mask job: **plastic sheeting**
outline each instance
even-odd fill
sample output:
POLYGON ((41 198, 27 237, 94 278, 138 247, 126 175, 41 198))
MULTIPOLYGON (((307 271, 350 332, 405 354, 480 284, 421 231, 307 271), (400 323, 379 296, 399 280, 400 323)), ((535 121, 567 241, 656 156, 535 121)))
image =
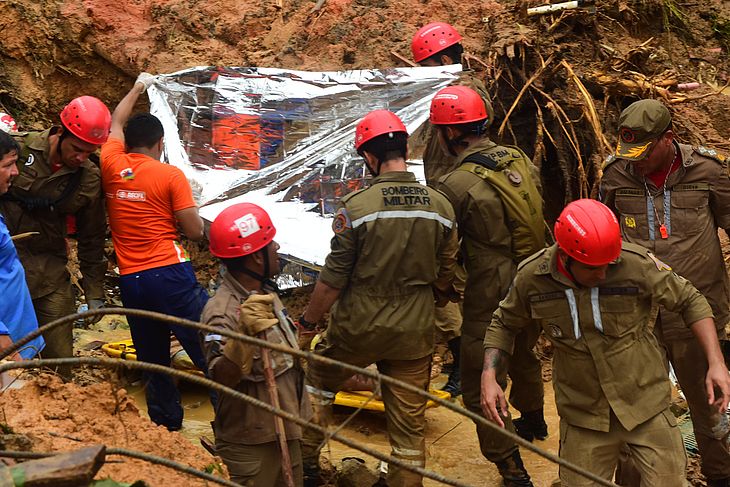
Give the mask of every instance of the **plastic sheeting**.
POLYGON ((161 76, 148 91, 152 113, 161 120, 165 129, 165 160, 183 170, 190 181, 204 218, 211 222, 222 209, 233 203, 247 201, 259 204, 272 214, 282 255, 315 269, 322 265, 329 250, 331 216, 340 197, 352 191, 366 187, 369 176, 353 145, 355 125, 364 115, 375 109, 388 109, 399 115, 412 135, 410 150, 417 153, 418 137, 412 137, 428 118, 430 100, 438 90, 454 81, 461 69, 460 65, 450 66, 328 72, 310 72, 269 68, 241 68, 199 67, 161 76))

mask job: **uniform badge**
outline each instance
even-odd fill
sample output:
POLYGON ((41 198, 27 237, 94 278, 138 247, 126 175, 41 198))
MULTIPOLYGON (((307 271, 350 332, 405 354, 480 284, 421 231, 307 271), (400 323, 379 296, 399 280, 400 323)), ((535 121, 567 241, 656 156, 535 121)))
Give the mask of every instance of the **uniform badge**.
POLYGON ((622 127, 620 130, 619 134, 622 141, 626 143, 633 143, 636 139, 636 133, 632 130, 631 129, 626 127, 622 127))
POLYGON ((656 266, 659 271, 670 271, 673 269, 669 265, 665 263, 655 256, 652 252, 648 252, 647 254, 650 259, 654 262, 656 266))
POLYGON ((509 170, 508 169, 507 174, 508 179, 513 186, 518 186, 520 185, 522 181, 522 177, 519 173, 519 172, 513 170, 509 170))
POLYGON ((335 217, 333 221, 332 227, 335 234, 341 234, 346 230, 352 228, 352 224, 345 208, 340 208, 336 213, 335 217))
POLYGON ((560 338, 564 335, 562 335, 562 330, 556 325, 550 324, 552 325, 548 325, 549 331, 550 336, 554 338, 560 338))
POLYGON ((625 216, 625 225, 630 228, 636 228, 636 222, 634 217, 625 216))
POLYGON ((34 156, 33 154, 29 154, 24 165, 26 166, 30 166, 33 165, 34 161, 34 156))
POLYGON ((134 179, 134 174, 131 168, 125 168, 120 172, 120 176, 121 178, 126 180, 130 180, 134 179))

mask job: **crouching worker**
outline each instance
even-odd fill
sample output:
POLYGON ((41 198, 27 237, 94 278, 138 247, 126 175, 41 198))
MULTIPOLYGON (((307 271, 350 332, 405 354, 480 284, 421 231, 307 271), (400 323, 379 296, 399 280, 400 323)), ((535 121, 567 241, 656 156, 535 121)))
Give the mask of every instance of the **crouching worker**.
MULTIPOLYGON (((566 206, 555 225, 556 244, 530 257, 521 264, 509 292, 494 314, 484 340, 485 352, 481 397, 485 416, 501 425, 508 406, 497 379, 505 373, 516 336, 520 329, 537 322, 554 345, 553 359, 555 399, 560 419, 560 457, 607 480, 612 480, 622 445, 626 444, 635 458, 644 486, 685 486, 686 455, 679 429, 669 408, 671 391, 664 355, 653 332, 659 305, 681 315, 699 342, 709 365, 705 380, 707 396, 718 414, 724 412, 730 397, 730 379, 719 346, 711 308, 700 292, 645 248, 622 242, 618 220, 607 206, 593 200, 578 200, 566 206)), ((563 486, 589 486, 595 483, 561 466, 559 476, 563 486)))
MULTIPOLYGON (((210 250, 226 267, 223 283, 204 309, 201 321, 209 325, 264 339, 276 344, 297 348, 295 328, 277 295, 271 278, 279 273, 278 244, 273 241, 276 231, 266 211, 254 204, 242 203, 227 208, 213 222, 210 229, 210 250)), ((217 403, 214 425, 217 452, 228 468, 232 482, 259 487, 286 485, 275 415, 222 393, 217 403)), ((210 378, 251 397, 270 403, 270 392, 265 377, 265 368, 272 367, 281 409, 306 419, 312 416, 308 398, 303 392, 304 375, 297 357, 270 350, 267 361, 260 348, 213 333, 204 336, 204 345, 210 378)), ((283 421, 295 485, 302 485, 302 467, 300 443, 302 432, 298 425, 283 421)))

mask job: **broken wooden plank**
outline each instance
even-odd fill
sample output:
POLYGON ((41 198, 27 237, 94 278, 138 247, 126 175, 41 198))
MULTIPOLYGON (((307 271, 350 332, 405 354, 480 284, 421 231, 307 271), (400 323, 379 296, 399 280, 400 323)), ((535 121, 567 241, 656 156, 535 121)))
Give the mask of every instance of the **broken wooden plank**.
POLYGON ((103 465, 106 453, 106 447, 102 445, 96 445, 66 453, 62 453, 51 457, 25 462, 12 467, 12 471, 17 472, 24 477, 24 487, 35 487, 52 485, 56 487, 72 487, 80 485, 88 485, 103 465))

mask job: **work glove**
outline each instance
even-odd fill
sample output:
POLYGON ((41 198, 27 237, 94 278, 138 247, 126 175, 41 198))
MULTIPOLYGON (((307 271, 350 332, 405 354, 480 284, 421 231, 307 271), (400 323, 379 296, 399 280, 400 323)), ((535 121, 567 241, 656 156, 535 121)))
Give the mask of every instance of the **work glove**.
POLYGON ((241 372, 245 375, 250 374, 252 369, 255 347, 235 339, 228 337, 223 349, 223 356, 241 368, 241 372))
POLYGON ((142 84, 143 88, 141 93, 144 93, 150 86, 154 84, 156 80, 156 76, 145 72, 143 72, 138 75, 135 84, 138 83, 142 84))
POLYGON ((251 336, 255 336, 259 333, 270 328, 279 323, 279 320, 275 316, 273 308, 274 294, 252 294, 241 304, 239 322, 242 326, 245 333, 251 336))
MULTIPOLYGON (((88 310, 91 311, 103 308, 105 304, 103 300, 97 299, 91 299, 87 300, 88 310)), ((90 325, 99 322, 104 315, 99 315, 95 316, 85 317, 85 323, 90 325)))

